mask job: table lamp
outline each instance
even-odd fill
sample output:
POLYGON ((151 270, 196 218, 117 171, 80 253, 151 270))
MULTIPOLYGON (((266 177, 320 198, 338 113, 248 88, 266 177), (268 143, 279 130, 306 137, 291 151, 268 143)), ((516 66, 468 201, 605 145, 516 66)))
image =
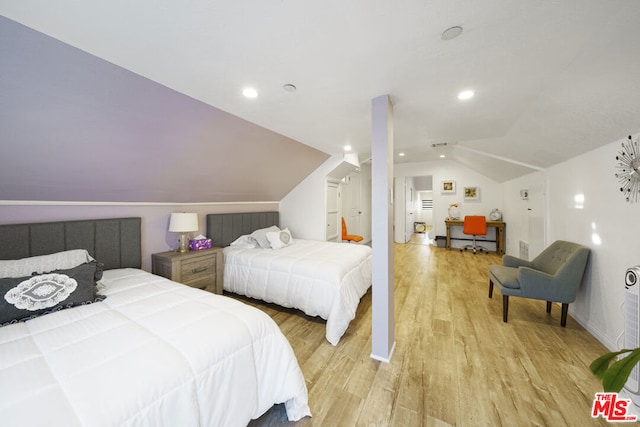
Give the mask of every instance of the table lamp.
POLYGON ((172 213, 170 218, 169 231, 174 232, 181 233, 180 235, 178 252, 189 252, 187 233, 193 232, 198 230, 198 220, 197 213, 172 213))

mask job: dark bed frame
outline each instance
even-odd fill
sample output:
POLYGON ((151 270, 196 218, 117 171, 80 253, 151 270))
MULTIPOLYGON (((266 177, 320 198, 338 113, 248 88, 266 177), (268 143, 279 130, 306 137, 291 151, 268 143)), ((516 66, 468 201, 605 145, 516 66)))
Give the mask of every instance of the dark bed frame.
POLYGON ((74 249, 86 249, 92 257, 104 264, 104 269, 127 268, 141 268, 141 218, 136 217, 117 218, 50 222, 0 225, 0 259, 18 259, 33 256, 44 255, 74 249))
POLYGON ((269 212, 232 213, 228 214, 210 214, 206 215, 206 219, 207 237, 211 238, 213 246, 222 247, 229 246, 232 242, 242 235, 249 234, 256 230, 274 225, 279 226, 279 212, 275 211, 269 212))

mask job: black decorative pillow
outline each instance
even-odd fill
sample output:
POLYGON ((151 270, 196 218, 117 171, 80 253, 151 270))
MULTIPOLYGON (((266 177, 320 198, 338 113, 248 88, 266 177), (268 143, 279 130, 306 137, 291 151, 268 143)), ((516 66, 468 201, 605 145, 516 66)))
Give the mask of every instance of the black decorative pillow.
POLYGON ((103 300, 105 297, 97 295, 95 279, 102 274, 96 262, 92 261, 67 270, 58 270, 42 274, 19 278, 0 278, 0 325, 29 320, 38 316, 60 310, 103 300))

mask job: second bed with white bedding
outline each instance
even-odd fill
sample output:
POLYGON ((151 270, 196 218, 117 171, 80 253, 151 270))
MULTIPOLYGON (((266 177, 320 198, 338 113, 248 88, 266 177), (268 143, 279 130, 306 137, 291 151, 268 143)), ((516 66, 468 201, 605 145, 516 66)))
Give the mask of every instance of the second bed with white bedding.
POLYGON ((359 301, 371 285, 371 247, 363 245, 294 239, 292 244, 277 250, 265 248, 245 248, 234 246, 225 247, 224 290, 286 307, 298 309, 311 316, 319 316, 327 321, 326 328, 326 338, 333 346, 337 344, 354 318, 359 301))

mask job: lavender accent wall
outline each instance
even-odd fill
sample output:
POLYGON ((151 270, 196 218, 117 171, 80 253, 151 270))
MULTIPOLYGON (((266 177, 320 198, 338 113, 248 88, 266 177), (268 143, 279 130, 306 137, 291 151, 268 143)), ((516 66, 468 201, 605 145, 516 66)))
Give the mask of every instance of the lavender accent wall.
POLYGON ((0 200, 155 202, 180 203, 278 201, 328 158, 327 154, 198 101, 5 18, 0 19, 0 200))

